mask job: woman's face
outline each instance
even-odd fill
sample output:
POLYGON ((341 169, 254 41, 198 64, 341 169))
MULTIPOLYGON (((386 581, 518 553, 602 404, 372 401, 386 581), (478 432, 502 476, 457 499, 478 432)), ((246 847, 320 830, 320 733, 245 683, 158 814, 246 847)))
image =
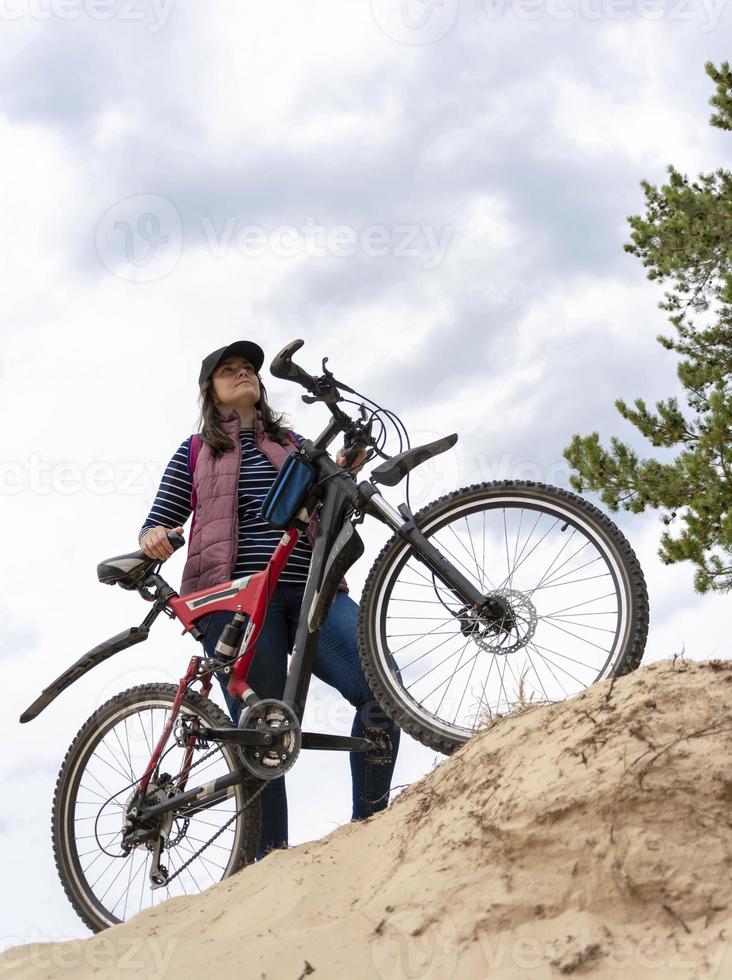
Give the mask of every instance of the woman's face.
POLYGON ((248 361, 240 356, 233 356, 225 359, 213 372, 212 381, 214 400, 222 415, 233 408, 254 406, 260 397, 260 386, 256 371, 248 361))

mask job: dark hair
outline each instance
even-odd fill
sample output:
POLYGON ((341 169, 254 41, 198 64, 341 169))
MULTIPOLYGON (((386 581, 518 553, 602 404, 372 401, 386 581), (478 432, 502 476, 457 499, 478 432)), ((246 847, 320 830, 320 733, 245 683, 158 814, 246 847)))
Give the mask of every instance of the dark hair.
MULTIPOLYGON (((216 458, 228 451, 233 451, 234 445, 231 439, 220 426, 221 415, 216 407, 213 394, 213 383, 211 377, 201 386, 199 398, 200 413, 199 424, 199 433, 203 442, 210 446, 216 458)), ((286 417, 275 413, 268 402, 266 389, 259 375, 257 375, 260 387, 260 397, 253 408, 259 410, 264 430, 267 436, 274 441, 284 446, 288 445, 289 426, 286 417)))

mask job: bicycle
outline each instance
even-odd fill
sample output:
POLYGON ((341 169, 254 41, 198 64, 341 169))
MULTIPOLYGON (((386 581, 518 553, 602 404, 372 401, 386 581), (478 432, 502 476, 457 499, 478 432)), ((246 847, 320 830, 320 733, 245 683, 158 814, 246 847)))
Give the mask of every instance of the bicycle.
MULTIPOLYGON (((52 830, 56 863, 66 893, 80 917, 95 933, 172 894, 199 891, 253 861, 260 829, 260 796, 268 781, 288 773, 303 748, 365 752, 375 765, 390 758, 388 738, 374 728, 362 739, 301 730, 318 633, 343 574, 365 550, 356 526, 371 516, 393 531, 368 575, 360 605, 358 628, 359 654, 373 693, 396 724, 423 743, 448 755, 494 718, 525 704, 560 701, 601 679, 628 673, 640 664, 648 628, 648 600, 641 566, 624 536, 604 514, 573 493, 526 480, 483 483, 450 492, 413 514, 406 502, 395 508, 379 492, 378 485, 397 486, 413 468, 456 444, 456 434, 387 457, 383 452, 386 419, 400 420, 334 377, 323 359, 321 375, 313 377, 291 360, 303 341, 288 344, 271 362, 271 374, 306 387, 305 402, 324 402, 332 416, 320 435, 289 456, 264 502, 263 513, 283 534, 265 570, 181 597, 159 574, 162 562, 137 551, 107 559, 97 567, 99 581, 136 591, 153 606, 143 622, 94 647, 47 687, 19 719, 28 723, 80 676, 121 650, 145 640, 160 613, 177 620, 196 641, 203 638, 195 623, 203 616, 223 609, 235 614, 220 636, 213 659, 194 654, 178 685, 150 683, 131 688, 99 707, 81 728, 65 756, 54 794, 52 830), (293 547, 317 511, 319 522, 283 699, 259 699, 246 681, 269 600, 293 547), (226 673, 229 692, 243 702, 238 728, 209 697, 214 671, 226 673), (360 483, 348 468, 363 450, 384 460, 360 483), (345 439, 347 468, 337 465, 326 449, 341 434, 345 439), (338 403, 359 404, 359 417, 353 420, 338 403)), ((170 532, 173 547, 183 546, 183 536, 170 532)))

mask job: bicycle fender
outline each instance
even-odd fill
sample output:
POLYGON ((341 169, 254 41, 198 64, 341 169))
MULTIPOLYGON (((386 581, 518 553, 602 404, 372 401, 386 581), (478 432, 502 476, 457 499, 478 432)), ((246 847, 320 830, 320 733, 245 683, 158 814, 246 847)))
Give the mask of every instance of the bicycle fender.
POLYGON ((19 721, 24 724, 34 719, 64 690, 90 670, 121 650, 146 640, 149 634, 149 629, 135 625, 92 648, 47 686, 31 705, 21 715, 19 721))
POLYGON ((371 477, 372 482, 388 486, 395 486, 414 468, 429 459, 446 451, 454 446, 458 440, 457 434, 452 434, 427 444, 410 449, 388 459, 372 470, 371 477))

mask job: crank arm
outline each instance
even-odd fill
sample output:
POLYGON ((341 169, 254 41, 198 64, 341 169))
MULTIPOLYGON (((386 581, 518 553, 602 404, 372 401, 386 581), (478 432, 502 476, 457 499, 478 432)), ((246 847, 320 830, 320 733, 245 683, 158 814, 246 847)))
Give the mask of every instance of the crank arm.
POLYGON ((373 743, 368 739, 322 733, 311 733, 303 732, 301 748, 306 749, 331 750, 369 752, 372 748, 373 743))
POLYGON ((238 745, 268 747, 275 743, 276 737, 266 727, 259 730, 246 730, 235 728, 207 728, 202 726, 190 734, 195 737, 216 742, 226 742, 238 745))

